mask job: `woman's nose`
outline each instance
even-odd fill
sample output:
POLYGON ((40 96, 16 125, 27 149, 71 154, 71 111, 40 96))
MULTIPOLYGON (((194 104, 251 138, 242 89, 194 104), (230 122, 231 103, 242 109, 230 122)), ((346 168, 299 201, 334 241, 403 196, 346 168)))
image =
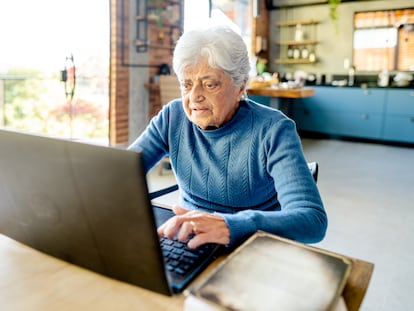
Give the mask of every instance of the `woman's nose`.
POLYGON ((199 102, 203 100, 204 99, 203 90, 202 86, 199 84, 195 84, 197 85, 194 85, 191 91, 190 98, 192 102, 199 102))

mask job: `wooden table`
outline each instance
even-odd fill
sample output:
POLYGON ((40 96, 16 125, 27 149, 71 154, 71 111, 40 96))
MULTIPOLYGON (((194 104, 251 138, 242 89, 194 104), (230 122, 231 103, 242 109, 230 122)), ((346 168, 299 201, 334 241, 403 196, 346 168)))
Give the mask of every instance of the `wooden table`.
MULTIPOLYGON (((2 310, 40 310, 45 311, 54 310, 151 310, 182 311, 184 307, 185 295, 178 295, 169 297, 135 286, 106 277, 55 258, 42 253, 0 234, 0 304, 2 310)), ((353 267, 343 294, 344 300, 349 311, 357 311, 362 301, 369 283, 373 268, 372 264, 358 259, 350 258, 353 262, 353 267)), ((195 281, 200 280, 222 261, 226 257, 222 256, 207 268, 195 281)))
POLYGON ((314 89, 308 87, 302 88, 288 89, 269 87, 262 87, 258 88, 251 88, 247 89, 247 95, 265 96, 279 99, 277 108, 283 112, 288 116, 291 116, 292 107, 292 103, 297 99, 314 96, 314 89))
POLYGON ((30 248, 3 235, 0 235, 0 305, 2 310, 41 310, 46 311, 53 310, 161 310, 182 311, 184 304, 184 295, 169 297, 135 286, 112 279, 57 259, 30 248))
POLYGON ((310 97, 314 95, 314 89, 309 87, 293 89, 287 89, 267 87, 262 87, 264 88, 248 88, 247 90, 247 94, 250 95, 265 96, 283 98, 287 98, 294 99, 299 98, 310 97))

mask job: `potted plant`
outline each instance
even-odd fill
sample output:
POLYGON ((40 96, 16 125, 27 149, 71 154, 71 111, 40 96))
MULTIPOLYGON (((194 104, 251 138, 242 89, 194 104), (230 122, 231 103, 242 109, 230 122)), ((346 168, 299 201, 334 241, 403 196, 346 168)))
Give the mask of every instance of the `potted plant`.
POLYGON ((337 22, 339 17, 338 10, 338 6, 341 2, 341 0, 328 0, 329 8, 329 16, 331 20, 334 24, 335 25, 335 29, 338 30, 337 27, 337 22))

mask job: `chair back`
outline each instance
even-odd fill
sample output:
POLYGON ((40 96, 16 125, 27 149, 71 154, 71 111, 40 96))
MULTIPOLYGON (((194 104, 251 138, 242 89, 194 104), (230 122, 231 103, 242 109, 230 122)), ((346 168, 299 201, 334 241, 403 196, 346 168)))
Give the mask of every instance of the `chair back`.
POLYGON ((318 163, 316 162, 308 162, 308 166, 313 177, 316 184, 318 177, 318 163))

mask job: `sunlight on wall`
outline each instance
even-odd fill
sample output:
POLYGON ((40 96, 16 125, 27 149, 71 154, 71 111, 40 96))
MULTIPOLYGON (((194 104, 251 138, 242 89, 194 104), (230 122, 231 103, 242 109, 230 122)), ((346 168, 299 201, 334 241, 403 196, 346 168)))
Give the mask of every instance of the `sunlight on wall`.
POLYGON ((186 31, 191 29, 198 28, 208 27, 216 25, 227 25, 237 33, 241 34, 241 28, 235 23, 218 8, 214 7, 212 8, 211 17, 209 17, 209 0, 185 0, 184 17, 184 30, 186 31))
POLYGON ((72 53, 80 63, 86 61, 92 57, 98 57, 104 60, 109 60, 109 1, 95 0, 70 0, 65 1, 47 0, 1 0, 0 5, 0 36, 2 43, 0 51, 0 73, 4 72, 11 67, 29 67, 51 72, 58 70, 64 65, 65 57, 72 53))

